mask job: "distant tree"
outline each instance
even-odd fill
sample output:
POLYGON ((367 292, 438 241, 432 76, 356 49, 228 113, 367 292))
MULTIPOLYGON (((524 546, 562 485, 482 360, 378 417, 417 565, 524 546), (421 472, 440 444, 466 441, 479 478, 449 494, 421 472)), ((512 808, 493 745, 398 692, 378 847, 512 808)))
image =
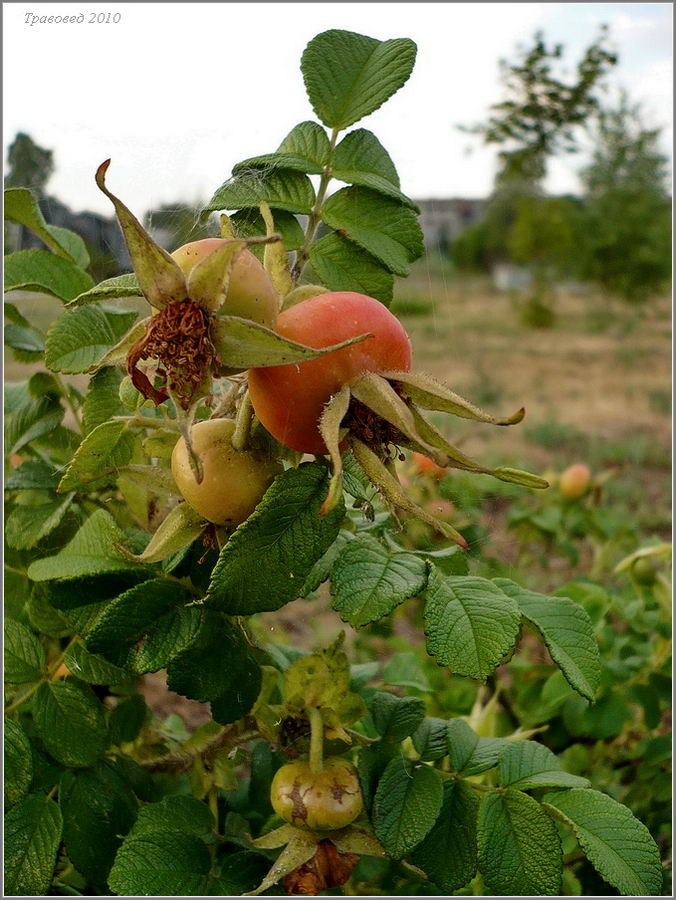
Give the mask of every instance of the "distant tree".
POLYGON ((659 291, 668 280, 671 269, 671 203, 667 186, 667 159, 659 149, 660 129, 646 127, 640 104, 632 105, 624 93, 616 108, 605 113, 598 123, 596 146, 591 163, 581 172, 586 213, 584 273, 608 291, 631 301, 640 301, 659 291))
POLYGON ((617 62, 618 56, 606 47, 607 31, 604 25, 595 41, 586 49, 578 63, 572 80, 564 81, 553 72, 564 55, 564 46, 558 43, 548 46, 541 32, 535 33, 532 46, 520 48, 515 61, 501 60, 499 64, 505 99, 492 106, 488 121, 462 129, 480 136, 485 144, 499 146, 500 165, 496 178, 496 186, 510 182, 537 183, 544 177, 548 159, 556 154, 577 152, 577 131, 588 124, 600 109, 599 93, 604 77, 617 62))
POLYGON ((5 177, 5 187, 27 187, 39 195, 44 194, 44 189, 54 169, 53 152, 37 145, 30 136, 24 133, 18 133, 8 150, 8 164, 9 170, 5 177))

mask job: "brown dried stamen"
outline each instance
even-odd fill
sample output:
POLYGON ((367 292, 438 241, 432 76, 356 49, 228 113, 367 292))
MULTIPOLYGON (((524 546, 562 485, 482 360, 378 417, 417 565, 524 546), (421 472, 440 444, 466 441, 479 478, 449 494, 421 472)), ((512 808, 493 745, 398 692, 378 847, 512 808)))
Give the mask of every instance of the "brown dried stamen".
POLYGON ((209 333, 210 320, 208 315, 197 302, 189 300, 171 303, 149 321, 144 335, 131 348, 127 357, 127 368, 134 385, 146 399, 152 399, 157 406, 169 397, 167 386, 177 398, 183 409, 188 409, 195 392, 218 362, 217 354, 209 333), (161 386, 156 388, 138 367, 139 362, 152 359, 157 361, 156 374, 161 378, 161 386))
POLYGON ((349 429, 351 434, 367 445, 381 458, 391 458, 390 450, 394 445, 396 457, 398 454, 397 445, 402 436, 398 429, 393 425, 373 412, 368 406, 353 398, 350 402, 348 412, 341 424, 349 429))

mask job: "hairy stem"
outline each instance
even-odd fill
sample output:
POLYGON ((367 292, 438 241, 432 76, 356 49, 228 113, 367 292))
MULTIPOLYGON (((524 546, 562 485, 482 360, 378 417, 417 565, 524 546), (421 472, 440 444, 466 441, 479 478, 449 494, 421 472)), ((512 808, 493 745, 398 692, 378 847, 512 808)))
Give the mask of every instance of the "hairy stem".
POLYGON ((340 129, 333 129, 330 138, 330 149, 327 163, 322 172, 315 202, 308 219, 303 245, 298 251, 291 275, 295 286, 309 258, 309 251, 321 219, 322 208, 328 187, 332 177, 332 169, 333 155, 340 129))
POLYGON ((242 397, 240 401, 240 405, 237 413, 235 429, 231 439, 231 443, 234 449, 241 452, 246 447, 249 437, 251 428, 253 413, 253 408, 247 391, 242 397))
POLYGON ((307 712, 311 727, 310 750, 310 771, 314 774, 320 774, 323 770, 323 753, 324 725, 320 710, 314 707, 309 707, 307 712))

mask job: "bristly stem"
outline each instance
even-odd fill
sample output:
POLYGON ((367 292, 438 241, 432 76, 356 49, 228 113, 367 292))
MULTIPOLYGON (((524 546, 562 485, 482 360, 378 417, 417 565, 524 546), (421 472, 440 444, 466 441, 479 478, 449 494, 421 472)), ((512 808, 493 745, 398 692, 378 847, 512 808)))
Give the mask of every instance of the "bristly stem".
POLYGON ((327 163, 324 168, 321 176, 315 202, 308 219, 303 246, 298 251, 291 275, 295 286, 309 257, 309 250, 321 220, 322 207, 332 175, 332 169, 333 155, 340 130, 334 128, 331 133, 329 155, 327 163))
POLYGON ((253 413, 253 409, 249 395, 247 390, 241 398, 239 408, 237 412, 235 428, 231 439, 231 443, 234 449, 241 452, 246 447, 249 437, 251 428, 253 413))
POLYGON ((310 750, 310 771, 314 774, 320 774, 323 770, 323 751, 324 729, 324 723, 319 709, 315 707, 311 707, 307 709, 307 714, 311 727, 310 750))

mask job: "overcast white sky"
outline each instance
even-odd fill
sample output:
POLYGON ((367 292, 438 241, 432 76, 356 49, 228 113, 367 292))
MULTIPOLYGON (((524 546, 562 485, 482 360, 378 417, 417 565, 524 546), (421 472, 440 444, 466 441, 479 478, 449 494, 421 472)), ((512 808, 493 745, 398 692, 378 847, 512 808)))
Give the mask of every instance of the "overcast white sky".
MULTIPOLYGON (((111 214, 111 205, 94 184, 94 170, 103 159, 113 157, 107 183, 137 213, 169 201, 206 201, 241 159, 273 150, 296 122, 313 117, 298 66, 304 46, 316 33, 338 27, 383 39, 411 36, 418 45, 417 63, 410 81, 385 106, 359 124, 374 131, 392 155, 401 177, 403 190, 414 197, 486 196, 492 185, 495 151, 480 148, 467 155, 469 139, 454 127, 483 119, 490 104, 499 100, 498 58, 512 56, 516 44, 542 28, 548 40, 564 42, 569 69, 606 21, 621 59, 611 83, 627 87, 634 100, 643 100, 654 124, 666 126, 664 149, 670 146, 672 99, 672 9, 669 3, 397 3, 4 3, 4 152, 18 130, 28 132, 40 145, 54 149, 56 170, 47 190, 76 210, 85 209, 111 214), (26 15, 70 15, 84 12, 84 24, 26 24, 26 15), (89 13, 121 13, 119 24, 88 24, 89 13)), ((553 162, 547 186, 553 192, 575 190, 579 155, 553 162)))

